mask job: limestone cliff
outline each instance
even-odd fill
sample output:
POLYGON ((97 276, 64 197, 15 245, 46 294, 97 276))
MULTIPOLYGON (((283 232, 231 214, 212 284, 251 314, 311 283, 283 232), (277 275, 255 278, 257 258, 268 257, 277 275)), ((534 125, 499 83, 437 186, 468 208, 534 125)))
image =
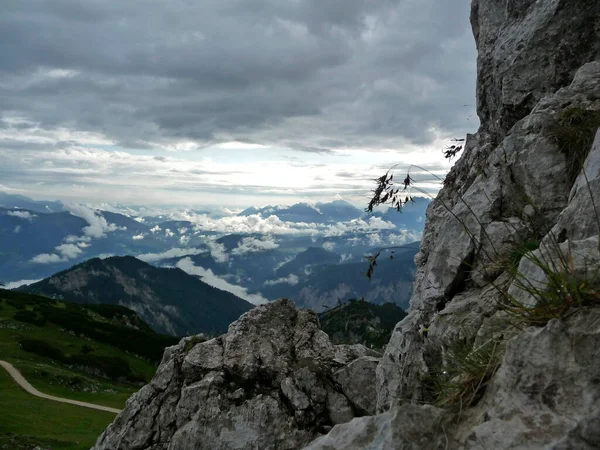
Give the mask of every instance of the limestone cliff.
POLYGON ((477 91, 480 131, 467 137, 464 153, 446 179, 445 186, 427 211, 427 222, 419 254, 415 258, 418 267, 409 315, 397 326, 377 370, 379 416, 360 419, 339 426, 307 448, 314 450, 381 448, 392 449, 427 448, 502 449, 530 448, 583 449, 600 448, 600 359, 600 309, 598 300, 600 176, 600 103, 600 4, 596 1, 561 1, 473 0, 471 19, 479 53, 477 91), (531 316, 538 313, 536 294, 555 299, 552 270, 565 280, 577 280, 576 290, 591 284, 594 301, 575 303, 579 306, 536 322, 531 316), (488 361, 493 368, 472 385, 468 396, 453 393, 457 404, 439 409, 421 403, 439 403, 440 381, 454 387, 467 385, 469 371, 444 380, 458 357, 466 365, 492 344, 495 356, 488 361), (533 242, 538 249, 521 258, 518 268, 511 267, 517 254, 533 242), (456 344, 473 349, 457 356, 456 344))
POLYGON ((410 314, 398 324, 380 362, 363 347, 333 347, 312 313, 297 310, 285 300, 248 312, 220 338, 198 343, 191 338, 168 350, 154 380, 131 399, 126 408, 100 438, 95 449, 308 449, 312 450, 415 449, 600 449, 600 258, 598 241, 600 217, 600 113, 600 2, 593 0, 473 0, 471 19, 479 53, 477 91, 480 131, 467 137, 464 153, 447 177, 442 191, 429 207, 421 248, 416 257, 417 269, 410 314), (540 313, 540 297, 553 299, 540 313), (553 303, 558 297, 568 304, 553 303))

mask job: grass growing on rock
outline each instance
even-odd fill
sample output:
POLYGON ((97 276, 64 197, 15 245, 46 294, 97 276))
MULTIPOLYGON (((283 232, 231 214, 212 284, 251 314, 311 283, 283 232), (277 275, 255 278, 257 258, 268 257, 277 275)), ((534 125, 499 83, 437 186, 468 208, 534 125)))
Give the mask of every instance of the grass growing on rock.
POLYGON ((594 267, 598 262, 591 266, 585 265, 581 267, 575 261, 575 256, 570 246, 562 246, 554 239, 550 239, 537 251, 524 252, 523 259, 537 270, 539 279, 530 279, 515 268, 509 270, 513 277, 514 286, 528 294, 531 302, 523 302, 510 295, 505 295, 501 308, 507 312, 520 323, 537 326, 543 326, 551 320, 565 318, 577 308, 600 306, 600 286, 599 267, 594 267))
POLYGON ((600 126, 600 111, 586 110, 579 108, 569 108, 561 112, 557 121, 548 130, 550 135, 554 140, 566 158, 569 181, 573 182, 579 174, 593 143, 594 138, 597 131, 600 126))
POLYGON ((501 354, 501 342, 494 340, 489 340, 483 344, 477 345, 464 339, 459 339, 448 344, 446 349, 441 367, 429 374, 425 381, 433 404, 443 408, 454 408, 462 410, 476 403, 481 396, 489 380, 495 372, 499 365, 501 354))

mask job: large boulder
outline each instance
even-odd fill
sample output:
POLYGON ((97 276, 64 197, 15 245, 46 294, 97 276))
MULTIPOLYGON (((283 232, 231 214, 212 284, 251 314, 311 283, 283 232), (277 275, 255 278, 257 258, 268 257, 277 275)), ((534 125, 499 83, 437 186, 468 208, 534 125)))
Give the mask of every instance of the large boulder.
MULTIPOLYGON (((373 352, 361 346, 333 346, 325 332, 320 330, 317 315, 307 310, 297 310, 293 302, 283 299, 273 303, 256 307, 231 325, 227 334, 207 341, 197 337, 183 339, 178 345, 167 349, 154 379, 129 399, 124 410, 98 439, 95 450, 132 449, 162 450, 289 449, 299 448, 335 425, 365 414, 375 402, 375 391, 366 399, 364 393, 351 389, 344 378, 340 377, 346 388, 342 388, 334 375, 358 357, 372 358, 373 352)), ((371 367, 370 378, 374 377, 374 367, 371 367)))
POLYGON ((504 357, 484 396, 475 407, 456 412, 445 411, 429 405, 400 404, 379 415, 357 418, 348 423, 335 426, 329 434, 312 442, 304 450, 363 450, 453 449, 468 450, 491 449, 524 449, 587 450, 598 449, 600 444, 600 308, 579 311, 565 320, 553 320, 543 327, 530 327, 509 340, 504 357))

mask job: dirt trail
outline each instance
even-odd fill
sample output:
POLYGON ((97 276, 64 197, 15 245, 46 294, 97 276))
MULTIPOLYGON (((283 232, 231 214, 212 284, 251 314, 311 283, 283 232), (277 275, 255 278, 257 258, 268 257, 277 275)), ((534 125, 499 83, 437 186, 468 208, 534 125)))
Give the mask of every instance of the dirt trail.
POLYGON ((27 392, 37 397, 63 403, 65 403, 88 408, 117 414, 121 412, 121 410, 105 406, 58 397, 45 394, 39 391, 31 385, 13 365, 5 361, 0 360, 0 366, 4 367, 14 380, 21 387, 27 392))

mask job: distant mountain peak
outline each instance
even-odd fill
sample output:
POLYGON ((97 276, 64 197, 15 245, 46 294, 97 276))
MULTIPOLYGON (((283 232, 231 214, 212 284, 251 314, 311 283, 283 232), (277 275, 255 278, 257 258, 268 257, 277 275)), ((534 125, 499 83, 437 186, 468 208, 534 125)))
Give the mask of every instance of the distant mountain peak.
POLYGON ((115 256, 104 259, 94 258, 19 290, 85 304, 111 304, 125 306, 135 311, 157 331, 173 335, 184 335, 202 332, 212 334, 225 332, 229 324, 254 306, 250 303, 232 294, 213 287, 179 269, 155 267, 131 256, 115 256))

